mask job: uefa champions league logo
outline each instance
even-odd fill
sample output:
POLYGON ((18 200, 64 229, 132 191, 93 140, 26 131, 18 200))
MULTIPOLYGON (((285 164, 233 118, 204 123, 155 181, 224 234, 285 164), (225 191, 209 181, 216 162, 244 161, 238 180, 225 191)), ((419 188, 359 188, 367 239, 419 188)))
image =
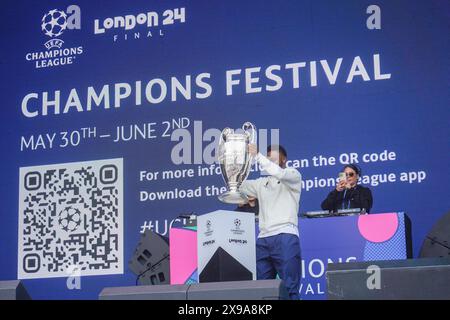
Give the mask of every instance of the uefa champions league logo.
POLYGON ((242 222, 241 219, 237 218, 233 221, 234 228, 230 230, 234 235, 241 235, 245 233, 245 230, 243 229, 241 229, 242 222))
POLYGON ((80 226, 81 222, 81 213, 78 209, 70 207, 68 207, 61 211, 59 217, 58 222, 62 229, 67 232, 71 232, 74 231, 80 226))
POLYGON ((235 219, 234 222, 235 227, 238 231, 240 229, 241 221, 240 219, 235 219))
POLYGON ((211 220, 207 219, 205 224, 206 230, 204 233, 205 236, 211 236, 213 233, 212 224, 211 220))
POLYGON ((67 26, 67 17, 66 12, 55 9, 53 9, 43 16, 41 26, 42 30, 47 36, 52 37, 58 37, 63 33, 67 26))

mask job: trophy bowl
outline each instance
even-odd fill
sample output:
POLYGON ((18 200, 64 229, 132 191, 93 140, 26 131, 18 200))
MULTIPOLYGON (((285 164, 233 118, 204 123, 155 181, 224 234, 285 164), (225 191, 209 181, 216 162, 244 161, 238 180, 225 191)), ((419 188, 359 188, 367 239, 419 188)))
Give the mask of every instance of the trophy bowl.
POLYGON ((222 176, 228 190, 218 196, 219 200, 225 203, 232 204, 243 204, 248 203, 248 197, 238 189, 242 183, 248 176, 250 169, 252 158, 248 151, 248 145, 251 143, 256 143, 256 128, 252 123, 246 122, 242 127, 243 133, 237 133, 233 130, 229 128, 225 128, 221 133, 218 152, 218 159, 221 169, 222 176))

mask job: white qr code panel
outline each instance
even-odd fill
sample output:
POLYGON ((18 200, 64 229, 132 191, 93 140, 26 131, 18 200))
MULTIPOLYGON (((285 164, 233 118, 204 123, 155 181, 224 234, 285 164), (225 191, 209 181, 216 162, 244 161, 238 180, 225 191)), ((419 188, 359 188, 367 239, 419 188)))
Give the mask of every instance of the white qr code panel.
POLYGON ((123 159, 110 159, 65 163, 20 168, 19 203, 18 258, 18 279, 67 277, 74 267, 81 271, 81 276, 90 275, 123 274, 123 159))

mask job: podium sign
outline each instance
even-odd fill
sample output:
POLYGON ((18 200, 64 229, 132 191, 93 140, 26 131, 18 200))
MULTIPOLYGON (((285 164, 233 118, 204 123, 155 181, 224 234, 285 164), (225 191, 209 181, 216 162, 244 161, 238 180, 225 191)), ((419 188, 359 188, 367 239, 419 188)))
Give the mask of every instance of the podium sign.
POLYGON ((199 282, 235 281, 240 280, 256 280, 256 266, 255 217, 252 213, 219 210, 199 216, 197 219, 197 234, 198 266, 199 282))

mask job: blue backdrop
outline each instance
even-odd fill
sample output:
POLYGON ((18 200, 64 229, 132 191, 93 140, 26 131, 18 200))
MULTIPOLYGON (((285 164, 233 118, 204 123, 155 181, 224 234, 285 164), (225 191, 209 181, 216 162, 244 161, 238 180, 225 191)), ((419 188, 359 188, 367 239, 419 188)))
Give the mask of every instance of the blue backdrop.
MULTIPOLYGON (((171 151, 178 142, 169 138, 174 128, 165 123, 185 117, 190 124, 187 128, 192 134, 194 121, 201 121, 203 129, 231 127, 236 129, 249 119, 260 129, 279 129, 280 140, 292 160, 304 160, 300 168, 304 182, 299 211, 315 210, 333 187, 326 179, 336 178, 346 159, 342 154, 356 153, 363 172, 363 183, 371 188, 374 199, 373 212, 405 211, 412 220, 414 256, 418 255, 423 238, 440 216, 449 209, 449 85, 449 20, 450 6, 448 1, 377 1, 375 8, 370 1, 202 1, 8 1, 4 3, 0 21, 2 39, 0 55, 1 81, 1 167, 0 280, 23 278, 33 298, 95 298, 104 286, 134 285, 135 277, 126 267, 141 233, 146 227, 167 235, 170 222, 183 212, 205 213, 219 209, 233 209, 218 201, 216 196, 206 196, 206 186, 224 186, 220 175, 162 180, 162 171, 206 167, 206 164, 172 164, 171 151), (67 258, 72 253, 53 249, 48 244, 65 232, 79 232, 83 226, 68 227, 63 207, 56 208, 52 217, 49 210, 27 211, 28 217, 42 217, 42 221, 26 219, 25 211, 36 198, 26 201, 27 191, 18 172, 45 171, 44 165, 78 163, 67 167, 73 170, 91 165, 95 172, 94 160, 123 158, 115 186, 120 190, 116 197, 114 229, 124 247, 115 249, 116 274, 101 266, 94 268, 95 274, 81 278, 81 289, 68 290, 67 278, 42 266, 28 275, 17 252, 26 249, 43 256, 67 258), (116 128, 152 123, 152 138, 114 142, 116 128), (201 188, 201 197, 141 201, 142 192, 156 193, 177 190, 201 188), (380 153, 391 152, 390 160, 363 162, 363 155, 380 153), (140 171, 160 172, 160 178, 154 181, 140 180, 140 171), (40 224, 46 227, 37 241, 24 241, 38 236, 27 232, 40 224), (317 165, 313 157, 336 157, 336 163, 317 165), (45 100, 54 100, 59 95, 59 108, 49 105, 45 116, 45 100), (373 179, 390 175, 390 181, 378 183, 373 179), (178 81, 190 94, 176 91, 178 81), (101 98, 92 98, 92 91, 101 98)), ((75 246, 87 260, 95 258, 84 251, 89 246, 103 251, 94 244, 80 243, 75 246)), ((79 218, 89 220, 91 209, 87 205, 79 218)), ((47 204, 56 201, 52 195, 47 204)))

